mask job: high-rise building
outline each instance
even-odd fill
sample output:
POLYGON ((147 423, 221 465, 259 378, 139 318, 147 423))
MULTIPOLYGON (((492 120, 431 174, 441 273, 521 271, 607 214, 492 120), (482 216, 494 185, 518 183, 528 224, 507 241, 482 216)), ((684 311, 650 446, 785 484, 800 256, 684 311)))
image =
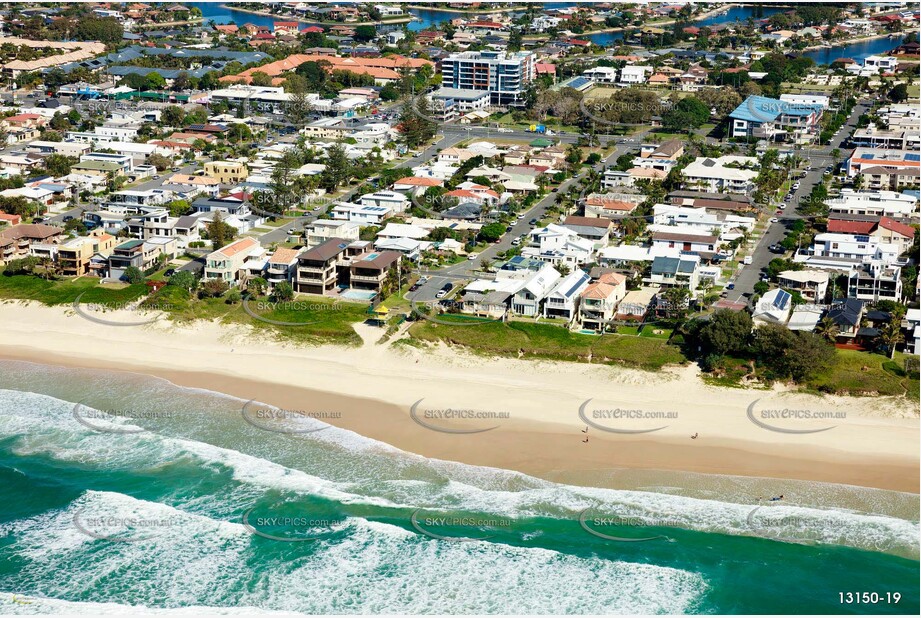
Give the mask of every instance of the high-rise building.
POLYGON ((514 104, 521 103, 527 86, 535 77, 535 62, 532 52, 517 52, 513 53, 494 51, 481 51, 477 52, 463 52, 452 54, 442 61, 442 87, 489 92, 492 104, 514 104))

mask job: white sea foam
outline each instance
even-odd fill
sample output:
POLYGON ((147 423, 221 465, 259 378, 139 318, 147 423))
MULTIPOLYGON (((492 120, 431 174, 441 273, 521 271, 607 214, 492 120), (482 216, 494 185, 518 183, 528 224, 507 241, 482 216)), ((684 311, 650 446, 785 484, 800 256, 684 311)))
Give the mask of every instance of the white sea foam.
MULTIPOLYGON (((790 503, 772 504, 752 513, 759 503, 744 504, 668 494, 559 485, 514 472, 427 459, 386 447, 402 465, 423 466, 443 481, 429 482, 388 478, 388 470, 383 468, 368 482, 352 483, 331 481, 255 456, 193 440, 164 437, 155 434, 103 435, 79 426, 70 417, 71 403, 39 395, 0 390, 0 395, 14 413, 0 420, 0 435, 22 435, 17 453, 45 453, 63 460, 147 467, 189 457, 205 467, 217 465, 231 470, 234 479, 255 491, 271 489, 321 497, 346 504, 361 504, 382 507, 448 509, 495 514, 512 519, 540 517, 576 519, 586 508, 601 517, 610 516, 637 518, 650 524, 707 532, 834 544, 914 556, 918 555, 919 523, 881 515, 826 508, 811 508, 790 503), (35 409, 42 409, 41 419, 53 419, 51 425, 35 423, 35 409), (512 485, 516 490, 501 489, 512 485)), ((347 432, 333 428, 315 435, 326 434, 326 440, 347 432)), ((360 437, 363 448, 374 441, 360 437)))
POLYGON ((35 598, 110 598, 118 602, 129 600, 145 607, 158 605, 195 606, 210 598, 235 606, 312 613, 623 613, 686 612, 708 588, 701 575, 671 568, 568 555, 546 549, 514 547, 486 542, 464 543, 434 540, 392 525, 349 518, 339 535, 306 545, 294 558, 279 549, 277 554, 238 524, 226 523, 115 493, 90 491, 64 509, 7 525, 2 533, 15 539, 9 549, 30 566, 31 577, 16 587, 29 593, 17 601, 9 600, 0 607, 24 614, 33 600, 42 611, 98 610, 111 613, 125 605, 72 604, 35 598), (111 542, 91 538, 73 522, 81 514, 89 518, 176 519, 176 524, 137 542, 111 542))

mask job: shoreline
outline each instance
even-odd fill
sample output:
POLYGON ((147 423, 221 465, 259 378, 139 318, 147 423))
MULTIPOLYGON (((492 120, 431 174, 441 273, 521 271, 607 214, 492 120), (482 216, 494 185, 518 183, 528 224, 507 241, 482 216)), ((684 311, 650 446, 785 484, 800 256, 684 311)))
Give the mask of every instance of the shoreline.
POLYGON ((221 8, 231 11, 235 11, 272 18, 281 21, 293 21, 310 25, 325 26, 355 26, 383 24, 397 24, 410 23, 414 20, 411 15, 406 17, 398 17, 391 19, 383 19, 378 21, 364 22, 327 22, 320 20, 309 20, 302 17, 276 14, 271 12, 239 7, 222 3, 221 8))
POLYGON ((889 38, 890 34, 897 34, 896 39, 907 36, 910 33, 920 31, 916 28, 902 31, 898 33, 884 33, 850 39, 844 39, 830 43, 830 48, 823 45, 814 45, 805 47, 801 51, 805 52, 810 51, 815 51, 825 49, 833 49, 837 47, 842 47, 885 38, 889 38))
POLYGON ((401 353, 369 342, 357 349, 327 347, 305 348, 256 339, 246 328, 207 323, 179 327, 165 322, 145 327, 115 327, 89 322, 61 308, 5 303, 0 308, 0 359, 138 373, 162 378, 180 386, 206 389, 291 410, 338 410, 342 415, 330 423, 421 456, 518 471, 551 481, 616 470, 664 471, 824 482, 918 493, 918 415, 906 400, 819 397, 791 392, 716 388, 700 382, 694 366, 657 374, 606 366, 477 358, 442 347, 423 353, 410 348, 401 353), (755 400, 772 401, 785 408, 848 409, 847 419, 834 421, 834 430, 793 436, 759 428, 746 417, 746 407, 755 400), (587 435, 578 408, 589 398, 608 407, 675 412, 666 420, 625 420, 623 427, 634 429, 665 426, 661 431, 634 434, 612 433, 592 427, 587 435), (425 410, 453 409, 502 412, 506 417, 487 420, 413 422, 409 410, 416 402, 425 410), (463 435, 430 430, 424 424, 455 430, 492 429, 463 435))

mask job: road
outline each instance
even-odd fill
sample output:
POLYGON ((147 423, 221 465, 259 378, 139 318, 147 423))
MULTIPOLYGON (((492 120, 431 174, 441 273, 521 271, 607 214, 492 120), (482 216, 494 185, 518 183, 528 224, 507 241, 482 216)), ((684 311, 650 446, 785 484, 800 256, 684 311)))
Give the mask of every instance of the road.
MULTIPOLYGON (((512 230, 504 235, 499 243, 489 245, 472 260, 468 260, 434 271, 419 271, 431 278, 411 296, 411 300, 423 302, 431 301, 446 282, 458 283, 470 280, 480 274, 481 265, 495 259, 497 255, 512 248, 512 241, 528 234, 534 227, 528 222, 532 219, 543 220, 549 207, 553 205, 557 197, 566 193, 588 173, 589 168, 584 168, 577 175, 561 183, 557 191, 549 193, 529 209, 520 214, 524 215, 511 224, 512 230)), ((638 144, 646 132, 634 136, 636 141, 617 144, 610 155, 591 168, 600 174, 615 162, 617 158, 638 144)))
POLYGON ((745 302, 754 293, 754 286, 760 279, 761 274, 767 270, 767 266, 772 259, 784 256, 769 252, 769 246, 780 242, 786 235, 787 229, 792 222, 803 217, 796 212, 798 205, 807 203, 814 186, 821 183, 825 168, 834 162, 830 151, 840 148, 856 127, 859 117, 867 112, 870 106, 869 101, 859 101, 846 122, 832 139, 830 145, 801 150, 798 154, 807 159, 807 163, 811 168, 800 182, 799 188, 794 194, 783 214, 774 214, 774 209, 770 209, 770 216, 779 220, 770 224, 756 246, 752 254, 752 264, 743 267, 734 280, 735 289, 727 296, 736 302, 745 302))

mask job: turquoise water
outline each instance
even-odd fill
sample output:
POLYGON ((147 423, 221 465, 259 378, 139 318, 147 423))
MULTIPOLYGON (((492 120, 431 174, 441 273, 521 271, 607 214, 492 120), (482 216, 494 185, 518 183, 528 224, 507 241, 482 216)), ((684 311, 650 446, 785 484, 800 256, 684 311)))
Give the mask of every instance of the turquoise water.
POLYGON ((309 613, 885 613, 919 613, 918 500, 915 495, 819 484, 790 489, 790 502, 753 513, 754 502, 744 479, 696 476, 693 484, 676 481, 643 490, 581 487, 548 482, 514 472, 426 459, 312 420, 257 425, 244 419, 242 400, 132 374, 58 368, 0 360, 0 572, 0 613, 94 612, 126 606, 232 608, 309 613), (841 606, 838 592, 900 592, 898 605, 841 606), (93 410, 118 411, 130 419, 103 418, 93 410), (468 520, 442 522, 443 516, 468 520))

